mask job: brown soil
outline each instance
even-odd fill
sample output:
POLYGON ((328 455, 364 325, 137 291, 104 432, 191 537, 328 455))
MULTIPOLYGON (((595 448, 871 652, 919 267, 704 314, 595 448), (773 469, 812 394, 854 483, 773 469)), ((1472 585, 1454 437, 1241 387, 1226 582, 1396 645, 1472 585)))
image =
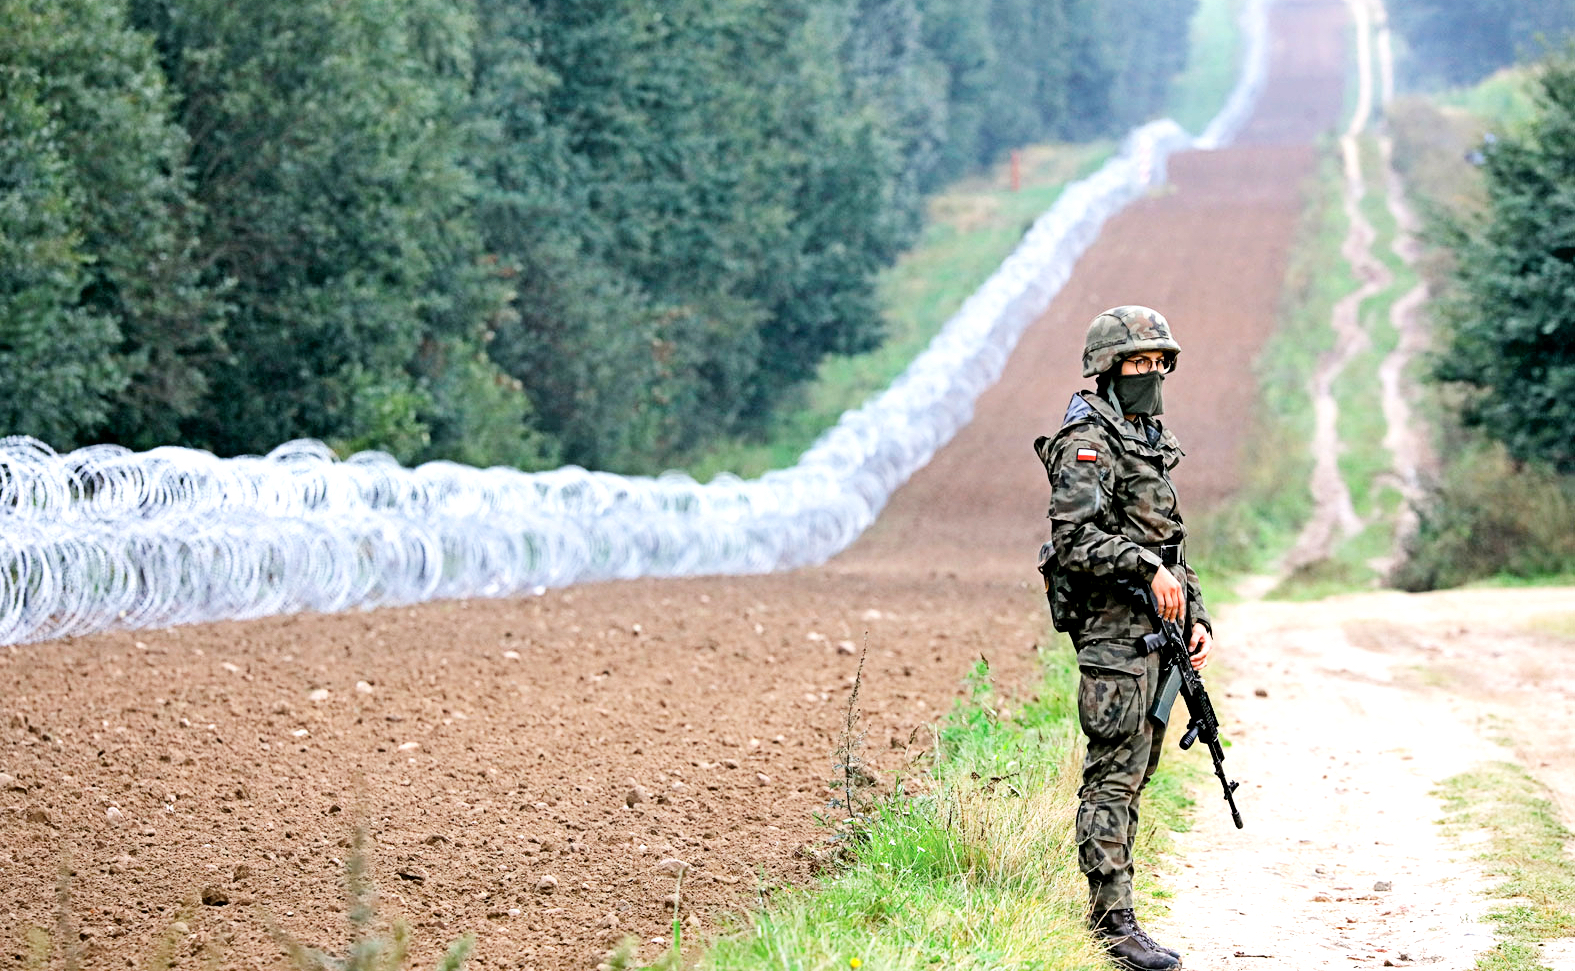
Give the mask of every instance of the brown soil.
POLYGON ((0 965, 23 962, 27 928, 56 926, 57 887, 68 890, 73 939, 86 969, 143 965, 167 936, 181 967, 210 955, 222 967, 280 967, 270 922, 313 944, 341 946, 347 936, 341 866, 357 821, 365 825, 384 915, 412 923, 420 965, 463 931, 479 936, 473 968, 589 968, 623 934, 637 935, 649 960, 669 930, 672 857, 690 864, 683 899, 701 933, 782 883, 807 880, 812 862, 800 849, 822 841, 831 753, 860 648, 870 647, 861 694, 870 758, 879 771, 899 769, 928 739, 926 727, 951 704, 963 674, 983 654, 1003 685, 1024 683, 1047 625, 1031 563, 1043 533, 1044 481, 1029 443, 1055 426, 1078 377, 1078 351, 1087 319, 1111 304, 1145 302, 1169 314, 1187 351, 1167 391, 1169 418, 1190 453, 1178 479, 1192 510, 1231 492, 1254 391, 1247 367, 1272 327, 1302 184, 1314 165, 1313 139, 1334 126, 1343 78, 1343 12, 1333 0, 1287 0, 1277 5, 1275 78, 1241 147, 1174 159, 1170 187, 1113 219, 1048 314, 1026 334, 1002 381, 981 399, 975 421, 900 493, 871 532, 826 567, 779 576, 595 584, 533 598, 103 635, 0 652, 0 843, 0 965))

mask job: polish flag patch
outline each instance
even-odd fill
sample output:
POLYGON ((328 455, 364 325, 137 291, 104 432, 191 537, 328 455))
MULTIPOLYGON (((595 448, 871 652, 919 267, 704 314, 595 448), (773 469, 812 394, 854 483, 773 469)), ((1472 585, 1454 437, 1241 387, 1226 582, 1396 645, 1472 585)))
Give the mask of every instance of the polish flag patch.
POLYGON ((1090 448, 1078 448, 1076 455, 1076 460, 1080 462, 1092 462, 1097 460, 1098 456, 1097 450, 1090 448))

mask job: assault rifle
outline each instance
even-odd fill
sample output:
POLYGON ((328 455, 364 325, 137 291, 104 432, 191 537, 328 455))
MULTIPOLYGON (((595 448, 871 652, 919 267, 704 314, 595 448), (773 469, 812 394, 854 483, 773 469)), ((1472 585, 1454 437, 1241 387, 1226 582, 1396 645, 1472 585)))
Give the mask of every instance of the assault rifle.
POLYGON ((1179 740, 1179 747, 1186 751, 1199 739, 1207 746, 1236 828, 1241 829, 1244 824, 1234 800, 1234 793, 1240 783, 1227 780, 1223 767, 1224 755, 1218 720, 1200 674, 1191 665, 1186 639, 1180 624, 1162 619, 1152 589, 1133 584, 1157 630, 1143 637, 1145 646, 1152 652, 1159 653, 1161 661, 1161 684, 1147 715, 1161 730, 1165 727, 1178 692, 1184 700, 1189 716, 1188 727, 1179 740))

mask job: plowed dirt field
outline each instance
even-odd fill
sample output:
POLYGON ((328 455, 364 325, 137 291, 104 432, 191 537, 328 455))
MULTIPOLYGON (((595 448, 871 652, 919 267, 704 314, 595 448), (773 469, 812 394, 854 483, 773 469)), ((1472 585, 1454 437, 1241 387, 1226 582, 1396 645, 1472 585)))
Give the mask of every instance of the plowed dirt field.
POLYGON ((861 700, 878 768, 896 767, 926 745, 926 725, 951 704, 966 670, 983 655, 1002 686, 1023 682, 1048 625, 1033 568, 1047 490, 1030 442, 1055 426, 1078 379, 1078 352, 1087 320, 1109 305, 1146 302, 1169 315, 1186 350, 1166 392, 1170 421, 1189 453, 1177 478, 1191 510, 1230 495, 1255 387, 1247 367, 1273 326, 1289 244, 1318 137, 1336 126, 1343 93, 1345 12, 1338 0, 1284 0, 1273 8, 1272 82, 1238 147, 1173 159, 1170 187, 1114 218, 1045 317, 1027 333, 1000 383, 980 400, 975 421, 901 492, 858 544, 824 567, 779 576, 593 584, 536 597, 106 635, 0 650, 0 966, 24 962, 28 927, 56 928, 64 891, 84 968, 141 967, 166 939, 179 966, 280 967, 270 923, 312 944, 342 946, 348 934, 341 874, 356 822, 364 823, 384 914, 409 920, 421 965, 463 931, 479 935, 472 968, 590 968, 625 933, 649 942, 668 933, 669 857, 691 864, 684 895, 700 931, 755 901, 758 886, 805 880, 811 863, 799 850, 825 835, 815 821, 858 651, 869 644, 861 700))

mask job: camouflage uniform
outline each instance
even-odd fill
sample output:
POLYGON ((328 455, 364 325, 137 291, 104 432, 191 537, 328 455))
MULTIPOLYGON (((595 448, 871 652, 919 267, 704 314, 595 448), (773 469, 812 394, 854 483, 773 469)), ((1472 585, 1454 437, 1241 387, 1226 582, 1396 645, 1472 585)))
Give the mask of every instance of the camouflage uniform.
POLYGON ((1151 417, 1128 422, 1112 402, 1089 390, 1073 397, 1059 432, 1034 443, 1051 483, 1051 553, 1064 582, 1056 621, 1072 634, 1082 675, 1079 692, 1079 722, 1088 742, 1076 826, 1080 867, 1089 879, 1094 914, 1132 907, 1132 850, 1138 827, 1140 793, 1158 763, 1163 735, 1145 716, 1158 686, 1158 657, 1143 650, 1141 638, 1154 628, 1122 583, 1148 586, 1157 570, 1168 565, 1184 585, 1190 619, 1213 628, 1201 599, 1197 577, 1181 555, 1186 532, 1169 472, 1184 454, 1173 436, 1151 417))

